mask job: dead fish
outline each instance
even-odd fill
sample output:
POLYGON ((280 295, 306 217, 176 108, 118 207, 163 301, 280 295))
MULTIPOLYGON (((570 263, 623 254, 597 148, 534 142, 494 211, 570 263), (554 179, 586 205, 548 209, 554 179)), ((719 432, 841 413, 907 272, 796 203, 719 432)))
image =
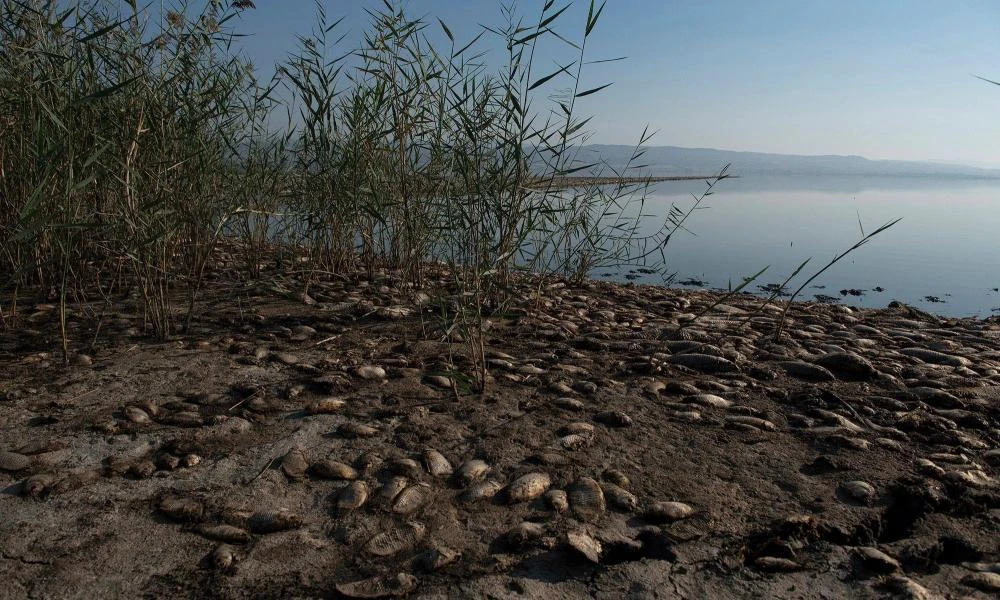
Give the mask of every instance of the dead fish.
POLYGON ((529 456, 524 461, 545 466, 562 466, 570 464, 572 461, 567 457, 555 452, 548 451, 545 451, 529 456))
POLYGON ((200 427, 204 425, 204 420, 200 413, 192 411, 182 411, 159 416, 159 421, 164 424, 179 427, 185 427, 189 428, 200 427))
POLYGON ((565 410, 574 411, 580 411, 585 408, 585 404, 581 401, 577 399, 568 397, 560 397, 553 401, 553 404, 557 407, 565 410))
POLYGON ((595 414, 594 419, 600 423, 610 427, 631 427, 633 424, 633 419, 627 414, 621 411, 606 411, 595 414))
POLYGON ((492 499, 503 488, 503 484, 493 480, 481 482, 471 486, 461 495, 461 500, 465 502, 477 502, 492 499))
POLYGON ((560 428, 558 432, 560 436, 579 435, 592 435, 596 429, 592 424, 583 422, 572 422, 560 428))
POLYGON ((336 504, 336 508, 341 511, 349 511, 358 509, 367 502, 369 495, 369 489, 367 484, 362 481, 353 481, 341 490, 337 497, 336 504))
POLYGON ((548 474, 539 472, 533 472, 524 475, 512 482, 507 488, 505 496, 507 501, 512 504, 531 501, 541 496, 551 485, 551 479, 548 474))
POLYGON ((373 449, 364 453, 355 461, 355 465, 361 472, 371 474, 380 468, 384 461, 384 460, 377 450, 373 449))
POLYGON ((248 543, 251 538, 249 532, 242 528, 223 524, 218 525, 204 525, 199 527, 196 531, 202 536, 215 541, 240 544, 248 543))
POLYGON ((840 489, 844 494, 853 500, 862 503, 869 503, 876 495, 876 489, 870 484, 863 481, 849 481, 841 484, 840 489))
POLYGON ((330 397, 321 399, 307 404, 304 411, 309 415, 332 414, 339 412, 346 406, 346 402, 339 398, 330 397))
POLYGON ((102 474, 101 470, 91 468, 78 471, 71 474, 56 481, 49 492, 56 494, 64 493, 75 490, 95 482, 101 478, 102 474))
POLYGON ((473 459, 465 462, 458 471, 458 475, 464 482, 469 483, 480 479, 486 475, 490 470, 489 466, 485 461, 478 459, 473 459))
POLYGON ((212 551, 210 558, 211 562, 214 567, 221 570, 228 570, 233 566, 236 560, 236 553, 235 549, 227 544, 221 544, 212 551))
POLYGON ((247 526, 252 533, 263 534, 273 533, 300 528, 304 523, 303 518, 298 515, 284 509, 276 511, 264 511, 253 513, 246 521, 247 526))
POLYGON ((625 474, 618 470, 612 469, 608 469, 603 472, 602 475, 603 480, 607 482, 615 485, 623 489, 627 490, 631 488, 631 482, 625 474))
POLYGON ((532 522, 522 522, 507 532, 504 537, 505 541, 513 548, 523 548, 540 539, 545 535, 546 529, 544 525, 532 522))
POLYGON ((154 475, 157 469, 155 464, 149 460, 140 460, 130 465, 127 470, 127 474, 136 479, 145 479, 154 475))
POLYGON ((33 461, 32 457, 13 452, 0 451, 0 470, 11 472, 16 472, 26 469, 31 466, 33 461))
POLYGON ((21 489, 22 495, 30 497, 34 499, 39 499, 45 495, 50 491, 57 480, 55 475, 48 473, 43 473, 30 476, 22 482, 21 489))
POLYGON ((409 478, 401 476, 394 476, 387 480, 381 487, 379 491, 379 500, 387 504, 393 502, 396 498, 409 484, 409 478))
POLYGON ((438 451, 434 449, 429 448, 423 451, 423 461, 428 473, 435 477, 444 478, 452 476, 453 472, 453 467, 446 457, 438 451))
POLYGON ((601 543, 593 538, 585 532, 567 532, 567 542, 568 546, 577 551, 590 561, 594 563, 599 563, 603 549, 601 543))
POLYGON ((374 381, 377 380, 384 380, 387 375, 385 369, 379 366, 371 365, 362 365, 355 370, 355 374, 362 379, 374 381))
POLYGON ((141 408, 133 406, 128 406, 123 409, 123 414, 128 421, 135 424, 148 424, 152 422, 152 420, 149 414, 141 408))
POLYGON ((409 522, 401 527, 380 533, 373 537, 364 547, 364 551, 374 556, 387 557, 412 548, 423 538, 427 528, 422 524, 415 522, 409 522))
POLYGON ((454 549, 444 546, 436 546, 417 555, 411 562, 415 569, 427 572, 433 572, 455 562, 461 558, 461 553, 454 549))
POLYGON ((390 472, 413 479, 417 479, 422 475, 423 470, 420 464, 416 460, 409 458, 399 458, 393 460, 388 463, 387 468, 390 472))
POLYGON ((694 514, 695 510, 689 505, 679 502, 668 501, 666 502, 655 502, 648 507, 645 513, 645 518, 651 522, 664 523, 668 523, 688 518, 694 514))
POLYGON ((565 449, 573 451, 578 450, 591 444, 593 438, 589 435, 575 434, 571 434, 562 437, 557 440, 557 445, 565 449))
POLYGON ((632 512, 638 509, 638 500, 636 496, 630 492, 612 483, 605 483, 600 486, 605 496, 612 506, 624 511, 632 512))
POLYGON ((316 476, 328 479, 341 480, 353 480, 357 479, 359 475, 356 469, 346 464, 340 462, 327 459, 323 459, 310 464, 309 472, 316 476))
POLYGON ((370 426, 352 422, 350 423, 345 423, 338 428, 338 431, 342 436, 350 438, 363 438, 372 437, 378 434, 379 430, 370 426))
POLYGON ((606 510, 606 501, 602 490, 598 482, 588 477, 582 477, 572 484, 567 490, 570 506, 574 514, 583 521, 593 521, 601 517, 606 510))
POLYGON ((181 459, 173 454, 167 453, 161 453, 156 460, 156 465, 160 470, 171 471, 177 469, 181 463, 181 459))
POLYGON ((406 515, 414 512, 423 506, 427 499, 425 493, 429 486, 425 484, 418 484, 404 488, 394 499, 391 510, 393 513, 406 515))
POLYGON ((300 448, 296 447, 285 454, 281 462, 281 469, 288 478, 294 481, 299 481, 303 479, 308 468, 309 464, 304 454, 300 448))
POLYGON ((802 570, 802 566, 794 561, 786 558, 767 556, 763 556, 758 558, 754 561, 754 565, 761 570, 771 572, 792 572, 802 570))
POLYGON ((202 503, 192 498, 186 498, 178 496, 169 495, 162 498, 159 504, 159 510, 172 519, 180 521, 197 521, 202 518, 204 510, 202 503))
POLYGON ((551 489, 545 493, 544 497, 549 506, 555 511, 562 514, 568 512, 570 507, 567 493, 563 490, 551 490, 551 489))
POLYGON ((419 579, 407 573, 399 573, 394 576, 378 576, 363 580, 341 584, 335 586, 337 592, 349 598, 379 598, 403 596, 415 590, 419 584, 419 579))
POLYGON ((756 417, 741 415, 726 415, 726 421, 727 425, 741 425, 764 431, 775 431, 776 427, 774 423, 770 421, 756 417))

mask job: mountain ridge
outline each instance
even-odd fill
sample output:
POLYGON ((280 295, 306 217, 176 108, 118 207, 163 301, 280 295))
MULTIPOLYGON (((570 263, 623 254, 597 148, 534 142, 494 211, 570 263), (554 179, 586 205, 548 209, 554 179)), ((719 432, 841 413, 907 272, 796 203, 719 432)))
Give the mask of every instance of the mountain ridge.
MULTIPOLYGON (((871 159, 858 155, 803 155, 671 146, 646 146, 644 154, 638 162, 646 166, 640 170, 655 175, 703 175, 717 172, 725 165, 730 164, 730 173, 736 175, 759 175, 782 176, 793 175, 951 177, 1000 179, 1000 170, 961 164, 926 161, 871 159)), ((600 158, 617 168, 623 167, 635 146, 604 144, 590 144, 581 147, 580 160, 589 161, 600 158)))

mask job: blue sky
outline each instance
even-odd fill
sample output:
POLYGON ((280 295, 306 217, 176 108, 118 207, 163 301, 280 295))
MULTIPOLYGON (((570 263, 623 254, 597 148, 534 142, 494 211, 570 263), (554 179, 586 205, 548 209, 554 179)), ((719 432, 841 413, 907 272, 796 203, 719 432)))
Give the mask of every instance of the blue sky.
MULTIPOLYGON (((586 87, 614 81, 613 87, 584 100, 581 110, 593 116, 594 143, 634 143, 647 123, 658 132, 651 144, 806 154, 856 154, 874 158, 946 160, 974 164, 1000 165, 1000 88, 975 79, 974 74, 1000 81, 1000 3, 993 0, 741 0, 610 0, 589 43, 589 59, 627 56, 629 60, 596 66, 584 74, 586 87)), ((315 3, 311 0, 256 0, 257 9, 245 13, 235 28, 248 35, 241 44, 257 66, 266 70, 293 46, 295 33, 308 33, 314 25, 315 3)), ((404 3, 411 15, 441 17, 461 40, 473 37, 480 23, 497 24, 501 21, 497 0, 410 0, 404 3)), ((374 3, 361 1, 325 1, 329 15, 346 17, 343 31, 353 43, 359 40, 365 23, 363 8, 374 3)), ((559 31, 577 37, 581 33, 588 2, 577 0, 559 31)), ((520 0, 520 12, 535 15, 543 0, 520 0)), ((539 69, 544 71, 554 57, 542 56, 539 69)))

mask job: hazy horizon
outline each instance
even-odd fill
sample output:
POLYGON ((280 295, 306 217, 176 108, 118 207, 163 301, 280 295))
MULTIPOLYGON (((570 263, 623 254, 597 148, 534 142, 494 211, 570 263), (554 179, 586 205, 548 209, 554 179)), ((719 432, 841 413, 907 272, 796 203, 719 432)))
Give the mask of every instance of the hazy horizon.
MULTIPOLYGON (((580 114, 593 114, 591 143, 633 144, 647 124, 659 132, 650 144, 784 154, 862 156, 868 159, 949 162, 973 166, 1000 167, 1000 89, 974 76, 1000 80, 1000 45, 994 36, 1000 25, 1000 4, 982 0, 948 4, 924 0, 845 1, 836 3, 765 0, 749 3, 726 0, 687 0, 667 3, 654 0, 634 0, 626 3, 610 1, 588 43, 589 60, 628 56, 626 61, 592 65, 584 71, 583 88, 614 82, 612 87, 580 101, 580 114)), ((294 46, 296 34, 309 34, 315 27, 315 3, 305 0, 278 3, 257 0, 257 9, 247 11, 231 25, 246 36, 237 41, 266 78, 294 46)), ((470 0, 458 4, 435 0, 409 0, 403 3, 413 17, 428 16, 428 35, 439 35, 436 17, 443 19, 461 44, 476 36, 482 24, 498 24, 503 20, 496 0, 470 0)), ((382 7, 381 2, 365 1, 354 3, 323 3, 331 18, 344 18, 340 31, 347 45, 357 45, 366 24, 365 7, 382 7)), ((579 1, 561 18, 559 31, 576 40, 581 31, 589 2, 579 1)), ((528 23, 542 6, 541 0, 520 2, 520 12, 528 23)), ((539 70, 547 70, 566 56, 540 53, 539 70)), ((503 52, 494 47, 494 61, 503 52)))

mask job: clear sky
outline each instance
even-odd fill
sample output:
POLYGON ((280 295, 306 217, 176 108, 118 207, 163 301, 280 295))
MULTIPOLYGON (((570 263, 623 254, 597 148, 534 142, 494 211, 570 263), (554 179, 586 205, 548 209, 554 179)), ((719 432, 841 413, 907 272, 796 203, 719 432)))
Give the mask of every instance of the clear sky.
MULTIPOLYGON (((627 56, 629 60, 597 66, 584 74, 586 88, 613 81, 613 87, 584 100, 582 111, 594 115, 592 143, 634 143, 646 123, 659 132, 650 144, 804 154, 857 154, 872 158, 955 161, 971 164, 1000 165, 1000 88, 973 78, 974 74, 1000 81, 1000 0, 610 0, 589 44, 589 59, 627 56)), ((242 41, 248 55, 264 70, 287 54, 297 33, 307 33, 315 25, 313 0, 255 0, 256 10, 246 12, 235 28, 249 36, 242 41)), ((459 39, 471 39, 480 23, 497 24, 502 21, 497 0, 409 0, 403 4, 412 15, 442 17, 459 39)), ((324 5, 331 16, 346 16, 343 31, 353 43, 361 40, 366 0, 327 0, 324 5)), ((568 35, 581 33, 588 2, 577 0, 560 30, 568 35)), ((535 15, 543 0, 519 0, 520 12, 535 15)))

